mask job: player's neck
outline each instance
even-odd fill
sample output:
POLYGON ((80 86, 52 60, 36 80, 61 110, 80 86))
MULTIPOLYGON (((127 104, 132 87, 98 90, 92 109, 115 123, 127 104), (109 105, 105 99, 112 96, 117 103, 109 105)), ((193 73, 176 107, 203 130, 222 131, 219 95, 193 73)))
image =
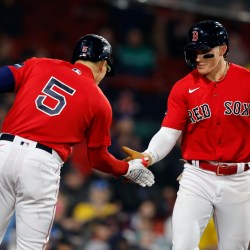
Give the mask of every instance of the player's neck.
POLYGON ((226 76, 227 72, 229 68, 229 64, 228 62, 223 60, 221 63, 221 65, 217 71, 211 72, 212 73, 206 76, 210 81, 215 82, 219 82, 223 80, 226 76))

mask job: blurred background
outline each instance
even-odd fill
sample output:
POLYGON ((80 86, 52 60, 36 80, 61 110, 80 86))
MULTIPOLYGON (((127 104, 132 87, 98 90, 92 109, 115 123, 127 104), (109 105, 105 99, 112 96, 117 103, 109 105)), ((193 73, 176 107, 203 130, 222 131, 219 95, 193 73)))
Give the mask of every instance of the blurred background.
MULTIPOLYGON (((145 150, 150 139, 159 129, 166 110, 166 103, 169 92, 175 82, 189 72, 184 60, 182 48, 185 44, 186 33, 195 22, 207 19, 212 19, 222 22, 228 30, 230 38, 230 51, 229 60, 248 68, 250 64, 250 0, 244 0, 136 0, 45 0, 41 1, 23 0, 0 0, 0 66, 14 64, 31 57, 50 57, 70 61, 76 41, 82 36, 88 33, 95 33, 103 36, 113 45, 116 76, 112 78, 105 78, 100 86, 110 101, 113 108, 112 145, 108 150, 121 160, 127 156, 121 151, 121 146, 125 145, 139 151, 145 150)), ((178 187, 176 179, 183 170, 179 142, 165 159, 151 167, 156 179, 156 184, 149 188, 144 188, 93 170, 89 167, 84 143, 74 147, 71 157, 62 170, 61 188, 59 194, 56 215, 47 250, 171 250, 171 217, 178 187)), ((200 250, 217 250, 217 241, 211 221, 201 241, 200 250)), ((15 221, 13 217, 0 250, 15 250, 15 221)), ((0 94, 0 123, 13 103, 14 94, 0 94)))

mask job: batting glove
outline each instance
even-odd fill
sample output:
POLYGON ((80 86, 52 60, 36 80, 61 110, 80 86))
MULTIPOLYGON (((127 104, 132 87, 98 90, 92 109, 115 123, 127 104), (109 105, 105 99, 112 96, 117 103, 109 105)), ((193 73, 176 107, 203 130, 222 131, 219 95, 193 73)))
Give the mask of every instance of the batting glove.
POLYGON ((124 175, 127 179, 131 180, 136 183, 143 187, 149 186, 149 187, 153 185, 155 181, 154 180, 154 176, 152 172, 147 168, 146 169, 148 159, 146 158, 142 158, 140 159, 135 159, 128 162, 129 164, 128 172, 124 175))

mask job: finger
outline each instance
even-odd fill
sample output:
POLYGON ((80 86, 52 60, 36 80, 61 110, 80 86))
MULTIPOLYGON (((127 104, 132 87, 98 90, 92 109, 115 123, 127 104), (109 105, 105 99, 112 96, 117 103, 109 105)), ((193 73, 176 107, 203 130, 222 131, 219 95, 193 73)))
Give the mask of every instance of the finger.
POLYGON ((149 175, 146 175, 140 180, 148 186, 152 186, 154 183, 154 179, 153 178, 148 176, 149 175))
POLYGON ((146 178, 144 182, 147 183, 148 186, 152 186, 154 183, 155 182, 154 179, 150 178, 147 178, 147 180, 146 178))
POLYGON ((154 181, 152 180, 148 180, 144 182, 146 183, 145 184, 150 187, 154 184, 154 181))
POLYGON ((145 187, 146 187, 146 184, 144 183, 138 183, 140 186, 145 187))
POLYGON ((143 187, 147 186, 146 185, 145 182, 141 180, 136 180, 138 181, 133 181, 143 187))
POLYGON ((132 157, 129 156, 124 159, 122 160, 126 162, 127 162, 131 160, 133 160, 132 157))
POLYGON ((122 146, 123 153, 124 151, 126 154, 131 155, 132 149, 129 148, 125 146, 122 146))
POLYGON ((130 159, 140 159, 144 157, 144 156, 143 154, 139 152, 129 148, 125 146, 122 146, 122 151, 124 152, 132 158, 130 159))
POLYGON ((153 184, 149 182, 146 182, 146 185, 149 187, 151 187, 153 184))
POLYGON ((154 180, 150 180, 150 186, 151 186, 156 182, 154 180))
POLYGON ((146 173, 145 173, 147 176, 147 178, 154 179, 154 176, 152 172, 147 169, 146 173))

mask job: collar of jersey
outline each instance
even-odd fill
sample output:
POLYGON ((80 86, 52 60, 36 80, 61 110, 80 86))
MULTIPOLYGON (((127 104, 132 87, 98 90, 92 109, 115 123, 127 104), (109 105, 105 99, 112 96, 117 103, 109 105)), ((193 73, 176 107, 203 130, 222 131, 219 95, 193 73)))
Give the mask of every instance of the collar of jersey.
POLYGON ((76 63, 74 64, 76 68, 77 68, 89 76, 93 78, 94 78, 93 74, 90 68, 81 63, 76 63))

